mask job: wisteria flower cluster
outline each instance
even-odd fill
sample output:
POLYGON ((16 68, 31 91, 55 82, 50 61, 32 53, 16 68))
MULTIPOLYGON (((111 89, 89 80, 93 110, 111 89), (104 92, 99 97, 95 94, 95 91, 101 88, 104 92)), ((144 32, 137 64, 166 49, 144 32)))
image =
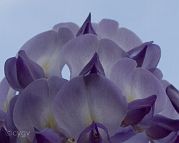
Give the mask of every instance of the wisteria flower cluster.
POLYGON ((179 143, 179 91, 167 81, 163 79, 162 71, 157 67, 161 55, 161 51, 160 47, 151 41, 143 43, 137 35, 128 29, 120 27, 115 20, 104 19, 98 23, 91 23, 91 16, 90 14, 80 28, 75 23, 61 23, 54 26, 53 29, 39 34, 28 41, 21 47, 16 56, 8 59, 5 63, 4 70, 5 76, 0 85, 0 143, 179 143), (62 72, 64 66, 68 67, 70 71, 70 80, 64 79, 62 72))

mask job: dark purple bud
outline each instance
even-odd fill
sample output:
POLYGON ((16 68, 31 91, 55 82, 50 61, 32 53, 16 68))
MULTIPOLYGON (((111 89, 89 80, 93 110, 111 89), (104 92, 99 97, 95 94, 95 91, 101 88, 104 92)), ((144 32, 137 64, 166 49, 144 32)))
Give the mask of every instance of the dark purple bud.
POLYGON ((175 143, 179 143, 179 134, 174 142, 175 143))
POLYGON ((179 92, 173 85, 169 85, 166 90, 166 92, 173 106, 178 113, 179 113, 179 92))
POLYGON ((137 63, 138 68, 139 67, 143 67, 149 69, 157 68, 155 67, 157 66, 161 56, 161 51, 159 46, 155 44, 152 43, 154 42, 147 42, 145 43, 144 43, 138 47, 137 47, 133 49, 128 52, 129 58, 130 58, 134 59, 137 63))
POLYGON ((24 88, 33 81, 37 79, 45 77, 45 75, 43 69, 37 64, 27 57, 27 56, 23 50, 22 50, 18 52, 18 56, 17 58, 15 57, 8 59, 5 63, 5 75, 9 83, 14 89, 19 91, 24 88))
POLYGON ((131 125, 135 125, 139 123, 151 110, 155 102, 157 97, 155 96, 157 95, 154 95, 143 99, 139 99, 131 102, 132 103, 129 103, 128 107, 128 111, 126 116, 123 121, 122 120, 121 126, 125 127, 131 125))
POLYGON ((2 127, 0 130, 0 142, 5 143, 10 143, 10 138, 6 130, 2 127))
POLYGON ((110 143, 111 143, 110 138, 108 132, 108 131, 102 124, 96 123, 93 122, 92 124, 82 131, 77 141, 77 143, 82 143, 86 142, 91 143, 103 143, 103 139, 99 131, 99 129, 103 130, 105 132, 107 137, 107 141, 110 143))
POLYGON ((99 57, 97 53, 95 53, 91 60, 89 62, 83 69, 80 73, 79 75, 83 75, 84 76, 95 73, 95 74, 99 74, 105 76, 104 70, 101 63, 99 59, 99 57))
POLYGON ((95 34, 96 36, 96 33, 93 28, 91 22, 91 13, 90 13, 85 21, 82 26, 79 30, 77 34, 75 35, 78 36, 86 34, 95 34))
POLYGON ((64 141, 64 137, 60 136, 60 133, 58 134, 51 129, 48 129, 48 128, 41 131, 37 130, 39 129, 34 128, 35 134, 34 143, 61 143, 62 141, 63 139, 64 141))
POLYGON ((163 138, 169 135, 170 133, 174 131, 178 131, 179 129, 179 120, 176 120, 165 117, 160 115, 157 115, 153 117, 150 123, 149 128, 146 129, 146 134, 151 138, 155 140, 163 138))
POLYGON ((102 143, 102 139, 97 126, 95 123, 94 126, 92 130, 90 132, 89 139, 90 143, 102 143))
POLYGON ((44 138, 46 137, 41 134, 36 133, 38 134, 35 135, 36 139, 36 143, 51 143, 48 139, 44 138))

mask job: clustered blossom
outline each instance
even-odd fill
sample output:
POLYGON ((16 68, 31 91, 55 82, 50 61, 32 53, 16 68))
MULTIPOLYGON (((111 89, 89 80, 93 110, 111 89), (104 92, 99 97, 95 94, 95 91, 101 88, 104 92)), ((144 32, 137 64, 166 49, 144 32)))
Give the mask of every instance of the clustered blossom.
POLYGON ((167 81, 163 79, 162 72, 157 67, 161 55, 161 51, 160 47, 152 42, 147 42, 143 43, 137 35, 128 29, 120 27, 115 20, 104 19, 98 23, 91 23, 91 16, 90 14, 80 28, 75 23, 61 23, 54 26, 53 29, 39 34, 28 41, 22 46, 15 57, 7 59, 4 68, 5 76, 0 85, 0 143, 179 143, 179 91, 167 81), (62 70, 65 65, 70 69, 70 79, 68 80, 63 78, 62 70))

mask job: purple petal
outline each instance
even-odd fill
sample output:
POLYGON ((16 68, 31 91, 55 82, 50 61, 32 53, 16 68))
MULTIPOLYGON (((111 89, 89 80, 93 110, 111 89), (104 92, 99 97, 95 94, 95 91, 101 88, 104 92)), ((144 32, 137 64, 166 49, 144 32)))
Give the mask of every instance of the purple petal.
POLYGON ((6 113, 1 110, 0 111, 0 128, 3 127, 6 117, 6 113))
POLYGON ((135 48, 127 52, 128 53, 130 58, 134 59, 137 63, 137 66, 140 67, 142 66, 145 58, 146 53, 148 46, 149 45, 153 43, 154 42, 148 42, 144 43, 138 47, 135 48))
POLYGON ((85 21, 82 26, 79 30, 77 34, 75 35, 78 36, 86 34, 95 34, 96 36, 96 33, 93 28, 91 22, 91 13, 90 13, 85 21))
POLYGON ((178 143, 179 141, 179 136, 178 136, 175 141, 174 143, 178 143))
POLYGON ((24 88, 34 80, 36 79, 43 78, 45 76, 42 68, 38 65, 28 58, 24 51, 20 50, 22 51, 19 51, 17 59, 13 58, 10 58, 10 59, 6 61, 5 66, 5 74, 7 79, 9 83, 14 89, 19 90, 24 88))
POLYGON ((34 37, 25 43, 21 49, 25 50, 25 51, 30 58, 31 59, 40 65, 44 70, 46 75, 49 76, 59 76, 60 74, 60 68, 61 70, 64 64, 63 63, 61 52, 62 47, 70 40, 74 38, 74 36, 72 32, 66 28, 60 28, 58 32, 54 31, 51 30, 51 31, 44 32, 34 37))
POLYGON ((18 56, 16 63, 17 73, 18 80, 21 86, 21 87, 25 88, 28 84, 37 79, 45 77, 45 75, 43 69, 37 64, 28 58, 24 51, 20 50, 22 51, 19 51, 18 56))
POLYGON ((155 102, 157 97, 155 96, 156 95, 152 96, 142 99, 135 100, 132 102, 128 104, 128 112, 122 123, 122 126, 135 125, 139 123, 144 117, 145 115, 149 113, 155 102))
POLYGON ((3 143, 10 143, 10 139, 8 135, 6 130, 4 128, 0 128, 0 141, 3 143))
POLYGON ((178 113, 179 113, 179 91, 173 86, 171 85, 167 87, 166 91, 169 98, 173 106, 178 113))
POLYGON ((155 95, 153 95, 146 98, 140 99, 138 99, 133 101, 128 104, 128 109, 130 110, 137 109, 143 107, 149 106, 153 106, 157 98, 157 96, 155 95))
MULTIPOLYGON (((177 133, 175 132, 173 132, 168 135, 168 136, 158 140, 155 140, 152 142, 157 143, 178 143, 176 142, 177 140, 177 133)), ((178 139, 178 141, 179 141, 179 140, 178 139)))
POLYGON ((90 61, 84 68, 81 72, 80 75, 85 76, 93 73, 98 74, 105 76, 105 74, 103 68, 99 59, 99 57, 97 53, 96 52, 90 61))
POLYGON ((135 59, 139 67, 143 67, 147 69, 152 69, 156 67, 157 66, 161 56, 161 50, 159 46, 151 43, 154 43, 152 42, 147 42, 143 44, 138 47, 135 48, 128 52, 130 58, 135 59))
POLYGON ((155 139, 160 139, 165 137, 169 135, 172 131, 163 127, 161 127, 157 125, 153 126, 152 126, 148 129, 147 129, 146 133, 150 138, 155 139))
POLYGON ((18 80, 17 73, 17 68, 16 63, 17 59, 14 57, 12 58, 11 58, 7 60, 6 60, 4 69, 5 75, 10 85, 16 90, 21 90, 22 88, 18 80))
POLYGON ((132 101, 136 99, 139 99, 148 97, 152 95, 156 95, 157 96, 156 105, 155 103, 156 111, 154 112, 160 112, 163 108, 165 106, 166 100, 166 95, 163 88, 162 83, 150 72, 144 69, 140 68, 136 68, 136 62, 130 59, 124 58, 123 59, 113 66, 110 78, 121 90, 126 97, 127 97, 128 101, 132 101))
POLYGON ((99 123, 103 124, 108 130, 110 134, 114 134, 115 131, 120 127, 120 123, 125 115, 127 106, 124 98, 119 90, 115 86, 115 85, 108 80, 100 76, 93 74, 85 77, 81 77, 75 78, 68 82, 64 88, 58 94, 55 100, 54 108, 58 126, 68 132, 73 138, 76 138, 80 135, 78 134, 93 122, 93 121, 99 123))
POLYGON ((163 138, 169 135, 172 131, 176 131, 179 130, 179 120, 175 120, 167 118, 163 116, 158 115, 158 116, 153 117, 153 118, 150 124, 150 127, 146 129, 146 134, 153 139, 158 139, 163 138))
POLYGON ((62 143, 63 139, 64 138, 62 138, 56 133, 51 129, 45 129, 39 132, 36 132, 35 139, 34 141, 36 141, 36 143, 62 143))

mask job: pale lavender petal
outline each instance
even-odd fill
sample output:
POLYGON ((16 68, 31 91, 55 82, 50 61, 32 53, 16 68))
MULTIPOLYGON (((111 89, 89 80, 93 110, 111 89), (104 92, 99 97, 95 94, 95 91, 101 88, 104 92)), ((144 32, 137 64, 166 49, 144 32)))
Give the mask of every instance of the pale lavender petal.
POLYGON ((158 79, 162 80, 163 76, 163 74, 161 70, 157 68, 153 68, 155 69, 149 69, 149 71, 151 71, 158 79))
POLYGON ((102 77, 94 74, 88 76, 75 78, 68 82, 64 88, 58 94, 55 100, 55 104, 54 108, 56 117, 59 127, 67 131, 69 135, 70 135, 74 138, 78 137, 80 132, 90 125, 93 121, 102 124, 108 129, 110 134, 114 134, 116 130, 120 127, 120 123, 125 115, 127 107, 126 102, 120 91, 116 88, 114 84, 108 80, 102 77))
POLYGON ((118 29, 117 34, 114 40, 124 51, 128 51, 136 47, 137 46, 138 46, 142 43, 140 39, 135 33, 130 30, 126 28, 119 28, 119 31, 118 29))
POLYGON ((66 80, 62 79, 54 79, 58 77, 53 77, 48 80, 46 79, 40 79, 33 82, 22 91, 19 96, 15 105, 14 110, 13 116, 14 118, 14 122, 18 130, 28 130, 33 131, 34 127, 38 129, 43 129, 41 128, 52 126, 50 127, 56 126, 56 122, 53 116, 53 113, 51 108, 52 104, 52 100, 54 99, 55 95, 63 86, 66 82, 66 80), (54 87, 53 84, 57 84, 54 87), (54 83, 52 83, 52 79, 54 83))
POLYGON ((148 97, 152 95, 156 95, 157 96, 156 105, 155 103, 156 108, 155 112, 160 112, 163 108, 165 106, 166 100, 166 95, 163 87, 161 82, 150 72, 144 69, 140 68, 136 68, 136 62, 130 59, 124 58, 123 59, 119 61, 116 65, 113 66, 112 71, 110 78, 122 91, 125 96, 127 97, 128 101, 132 101, 136 99, 139 99, 148 97))
MULTIPOLYGON (((173 119, 179 119, 179 115, 173 106, 168 96, 167 96, 167 92, 166 94, 166 98, 167 98, 166 101, 167 99, 165 106, 165 107, 159 114, 167 117, 173 119)), ((171 85, 168 81, 164 80, 161 80, 163 87, 165 90, 166 92, 167 87, 171 85)))
POLYGON ((91 34, 87 34, 83 36, 80 36, 68 42, 63 48, 62 55, 64 59, 64 63, 62 64, 67 64, 70 70, 71 76, 70 74, 71 78, 72 78, 79 75, 82 70, 85 66, 90 60, 93 56, 96 51, 97 46, 98 42, 98 41, 97 37, 91 34))
POLYGON ((179 119, 179 115, 172 104, 169 98, 167 96, 167 103, 165 105, 164 111, 163 109, 159 114, 167 117, 173 119, 179 119))
POLYGON ((51 31, 44 32, 34 37, 28 41, 23 45, 21 49, 25 50, 28 56, 34 61, 40 65, 44 70, 47 76, 59 76, 60 74, 60 70, 63 66, 63 62, 61 58, 62 58, 61 54, 61 50, 64 45, 65 44, 70 40, 74 38, 74 36, 72 32, 66 28, 59 28, 58 32, 54 31, 51 30, 51 31))
POLYGON ((57 93, 58 93, 61 88, 63 88, 63 86, 67 83, 67 79, 66 81, 65 79, 53 76, 54 77, 51 77, 48 79, 49 93, 50 96, 54 96, 55 97, 57 93))
POLYGON ((133 75, 133 80, 131 84, 133 84, 132 92, 133 92, 135 96, 140 95, 140 98, 144 98, 152 95, 156 95, 157 97, 157 99, 155 103, 155 113, 160 112, 165 106, 166 102, 166 98, 167 98, 163 87, 161 81, 156 78, 153 74, 146 70, 139 68, 137 69, 136 69, 133 75))
POLYGON ((127 97, 128 101, 131 101, 135 99, 135 96, 134 98, 132 94, 131 96, 131 90, 132 86, 130 85, 132 73, 136 68, 137 64, 134 60, 126 58, 123 58, 112 67, 111 72, 110 79, 120 88, 123 93, 123 95, 127 97))
POLYGON ((148 46, 146 52, 145 58, 142 66, 143 67, 147 69, 151 69, 157 67, 158 64, 161 56, 161 50, 159 46, 155 44, 152 44, 148 46))
POLYGON ((15 105, 14 110, 13 116, 15 125, 16 126, 18 130, 24 130, 33 131, 34 127, 41 129, 44 123, 47 119, 49 111, 49 107, 50 97, 48 94, 49 90, 48 88, 48 84, 46 79, 40 79, 31 83, 28 87, 23 90, 19 96, 18 100, 17 100, 15 105))
POLYGON ((117 22, 113 20, 107 19, 103 19, 103 21, 102 19, 98 25, 97 29, 96 29, 98 33, 96 33, 100 35, 99 36, 103 37, 101 38, 106 38, 111 39, 109 38, 114 37, 118 30, 118 22, 117 22))
POLYGON ((17 96, 19 95, 15 96, 11 99, 7 113, 6 120, 5 125, 6 123, 6 128, 9 130, 14 131, 18 130, 17 129, 15 126, 13 119, 13 115, 14 109, 15 104, 19 96, 17 96))
POLYGON ((12 97, 15 95, 16 91, 10 87, 9 83, 7 82, 6 78, 3 78, 3 79, 0 84, 0 110, 6 111, 9 103, 12 97))
POLYGON ((54 30, 58 32, 60 28, 66 28, 72 31, 73 34, 76 35, 79 29, 78 25, 74 24, 76 23, 68 22, 64 22, 66 23, 62 23, 56 24, 53 28, 54 30))
POLYGON ((116 44, 112 41, 108 39, 103 39, 99 41, 98 49, 97 53, 98 52, 99 57, 104 69, 106 76, 109 77, 111 70, 112 66, 120 59, 126 56, 126 53, 116 44))
POLYGON ((149 138, 143 133, 139 133, 137 134, 126 141, 122 143, 149 143, 149 138))
POLYGON ((128 29, 126 28, 118 28, 118 23, 116 21, 108 19, 102 19, 100 23, 96 25, 93 24, 95 30, 97 34, 101 39, 105 38, 109 39, 113 41, 125 51, 128 51, 135 47, 140 45, 142 43, 138 36, 134 33, 128 29))
POLYGON ((136 135, 136 133, 133 129, 132 127, 125 127, 127 128, 123 128, 122 131, 121 131, 117 133, 113 136, 111 138, 112 143, 121 143, 136 135))
MULTIPOLYGON (((12 133, 13 132, 17 132, 18 131, 14 123, 13 117, 14 107, 18 97, 18 95, 17 95, 15 96, 11 99, 11 100, 9 104, 9 106, 8 110, 6 114, 6 118, 5 123, 6 129, 12 133)), ((10 140, 12 143, 16 143, 17 137, 18 136, 10 136, 10 140)))
POLYGON ((171 85, 168 81, 164 80, 162 82, 163 86, 166 91, 166 95, 167 93, 168 95, 169 96, 165 95, 167 96, 167 102, 165 106, 165 109, 160 112, 160 114, 169 118, 174 119, 179 119, 179 115, 173 105, 169 97, 170 95, 169 94, 169 90, 173 91, 170 89, 169 89, 171 85))

